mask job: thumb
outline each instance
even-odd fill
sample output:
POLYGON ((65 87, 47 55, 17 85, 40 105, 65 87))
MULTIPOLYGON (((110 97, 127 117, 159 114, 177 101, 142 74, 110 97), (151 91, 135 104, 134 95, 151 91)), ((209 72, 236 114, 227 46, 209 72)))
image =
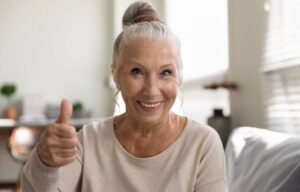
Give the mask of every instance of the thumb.
POLYGON ((73 107, 71 102, 66 99, 63 99, 61 103, 60 113, 58 119, 57 118, 56 123, 61 124, 66 124, 70 118, 71 118, 72 114, 73 107))

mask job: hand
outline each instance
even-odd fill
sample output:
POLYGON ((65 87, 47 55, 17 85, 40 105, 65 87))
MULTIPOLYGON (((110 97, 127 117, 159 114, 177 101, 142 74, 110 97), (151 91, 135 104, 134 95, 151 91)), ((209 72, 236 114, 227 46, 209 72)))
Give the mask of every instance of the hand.
POLYGON ((74 127, 67 124, 72 115, 72 105, 69 101, 64 99, 61 103, 60 115, 56 121, 56 123, 50 124, 46 127, 45 131, 43 132, 37 145, 37 152, 39 157, 44 164, 51 167, 58 167, 66 165, 70 163, 75 160, 77 152, 78 139, 77 137, 76 130, 74 127))

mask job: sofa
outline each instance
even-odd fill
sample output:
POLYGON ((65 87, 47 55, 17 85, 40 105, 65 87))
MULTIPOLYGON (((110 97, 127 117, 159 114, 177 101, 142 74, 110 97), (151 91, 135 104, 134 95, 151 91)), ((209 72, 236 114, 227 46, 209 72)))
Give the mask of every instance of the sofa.
POLYGON ((231 134, 227 143, 225 150, 227 173, 229 188, 229 192, 300 192, 300 137, 259 128, 249 127, 242 127, 234 130, 231 134))

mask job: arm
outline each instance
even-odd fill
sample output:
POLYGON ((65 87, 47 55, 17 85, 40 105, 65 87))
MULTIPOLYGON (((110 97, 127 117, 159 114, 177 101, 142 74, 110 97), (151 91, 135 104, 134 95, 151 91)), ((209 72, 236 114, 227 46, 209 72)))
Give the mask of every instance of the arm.
POLYGON ((75 127, 67 124, 72 114, 72 104, 66 100, 63 100, 61 106, 61 111, 56 123, 49 124, 41 135, 36 147, 33 152, 32 157, 27 162, 24 168, 21 181, 21 186, 24 191, 48 192, 63 191, 75 192, 79 187, 80 177, 82 170, 82 136, 79 134, 77 135, 75 127))
POLYGON ((79 149, 75 160, 71 163, 67 165, 58 168, 54 168, 44 165, 42 161, 39 158, 37 152, 35 148, 31 158, 27 162, 24 167, 21 178, 21 186, 23 192, 49 192, 66 191, 75 192, 80 191, 81 184, 82 164, 82 149, 81 145, 77 148, 79 149))
POLYGON ((201 158, 195 187, 194 192, 228 192, 228 189, 226 177, 225 163, 224 152, 222 144, 219 137, 216 132, 212 132, 206 139, 204 146, 204 152, 201 158))

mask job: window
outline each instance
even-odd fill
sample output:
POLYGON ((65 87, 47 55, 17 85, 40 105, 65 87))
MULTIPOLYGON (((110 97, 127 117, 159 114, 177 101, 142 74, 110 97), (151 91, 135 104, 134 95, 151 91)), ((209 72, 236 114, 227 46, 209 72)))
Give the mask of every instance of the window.
POLYGON ((264 103, 266 118, 266 126, 270 129, 278 131, 300 134, 300 10, 300 0, 270 0, 266 3, 265 7, 268 13, 267 25, 265 35, 264 49, 262 70, 263 76, 264 103))
POLYGON ((227 0, 209 0, 211 1, 202 0, 194 1, 190 0, 182 1, 166 0, 165 8, 166 12, 166 21, 170 27, 180 40, 182 49, 183 71, 183 77, 182 96, 183 100, 182 107, 182 112, 189 117, 205 123, 208 117, 212 115, 213 108, 222 108, 227 116, 229 113, 229 93, 226 89, 207 90, 202 88, 205 83, 214 83, 223 81, 228 67, 228 25, 227 0))

